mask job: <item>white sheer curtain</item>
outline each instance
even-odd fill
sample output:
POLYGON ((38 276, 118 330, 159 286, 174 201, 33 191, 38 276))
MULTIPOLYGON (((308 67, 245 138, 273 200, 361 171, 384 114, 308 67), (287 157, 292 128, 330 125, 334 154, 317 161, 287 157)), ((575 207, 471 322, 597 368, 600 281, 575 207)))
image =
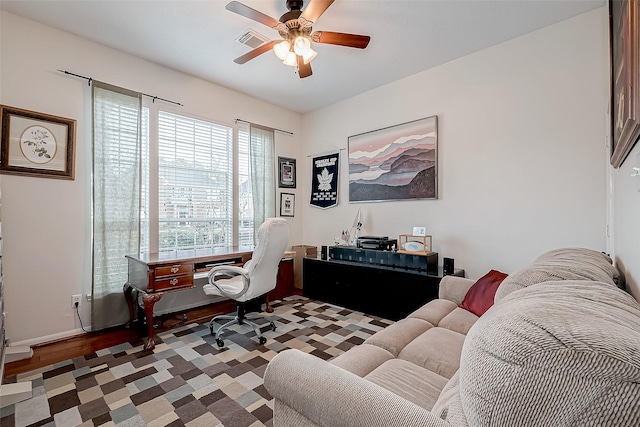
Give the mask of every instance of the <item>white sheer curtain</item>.
POLYGON ((93 249, 92 312, 92 330, 98 330, 125 323, 128 319, 128 310, 123 293, 123 286, 127 279, 127 262, 125 255, 139 253, 140 237, 141 115, 141 94, 94 81, 92 89, 93 155, 93 249))
POLYGON ((268 218, 275 217, 276 210, 275 183, 275 151, 274 130, 272 129, 252 124, 250 126, 250 172, 252 188, 254 242, 257 243, 257 234, 259 226, 268 218))

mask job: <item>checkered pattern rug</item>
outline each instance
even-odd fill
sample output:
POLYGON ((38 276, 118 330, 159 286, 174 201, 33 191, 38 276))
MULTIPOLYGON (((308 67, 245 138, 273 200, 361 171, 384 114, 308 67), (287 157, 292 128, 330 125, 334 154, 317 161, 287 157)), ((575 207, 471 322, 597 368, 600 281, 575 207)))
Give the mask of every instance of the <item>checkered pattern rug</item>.
POLYGON ((254 332, 248 325, 236 325, 223 333, 224 347, 219 349, 206 324, 191 324, 156 335, 160 341, 153 351, 144 351, 141 345, 134 347, 127 343, 5 379, 5 383, 31 381, 33 392, 31 399, 0 409, 0 426, 55 426, 60 427, 89 426, 210 426, 242 427, 271 426, 273 401, 263 385, 263 374, 269 361, 281 350, 295 348, 326 360, 335 357, 393 322, 297 296, 271 303, 275 311, 268 316, 276 323, 277 330, 272 332, 266 320, 261 328, 267 340, 266 345, 259 345, 254 332))

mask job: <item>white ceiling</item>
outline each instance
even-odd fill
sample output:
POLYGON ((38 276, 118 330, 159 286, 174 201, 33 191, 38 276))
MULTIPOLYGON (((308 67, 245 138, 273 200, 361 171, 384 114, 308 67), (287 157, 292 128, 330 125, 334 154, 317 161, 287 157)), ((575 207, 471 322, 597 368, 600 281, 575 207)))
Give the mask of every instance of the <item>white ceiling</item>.
MULTIPOLYGON (((99 0, 65 1, 0 0, 0 9, 32 19, 137 56, 302 113, 311 111, 532 31, 603 6, 604 0, 336 0, 314 24, 313 29, 369 35, 372 41, 365 50, 322 44, 312 45, 319 54, 312 63, 313 76, 300 80, 293 67, 283 65, 270 51, 240 66, 232 60, 251 49, 234 40, 249 28, 271 39, 280 38, 275 30, 224 9, 229 0, 166 1, 133 1, 99 0)), ((276 19, 287 11, 285 0, 240 0, 244 4, 276 19)))

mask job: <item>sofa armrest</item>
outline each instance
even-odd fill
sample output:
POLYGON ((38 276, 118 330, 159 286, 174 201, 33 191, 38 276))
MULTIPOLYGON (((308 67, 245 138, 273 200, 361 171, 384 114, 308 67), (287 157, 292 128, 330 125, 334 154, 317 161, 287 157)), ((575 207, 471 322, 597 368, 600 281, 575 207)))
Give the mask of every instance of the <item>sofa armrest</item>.
POLYGON ((467 292, 475 282, 475 280, 461 277, 447 275, 449 276, 444 276, 439 285, 439 298, 449 300, 459 305, 462 303, 467 292))
MULTIPOLYGON (((348 426, 361 427, 381 426, 398 427, 415 426, 440 427, 450 427, 449 423, 433 415, 428 411, 409 401, 369 381, 309 354, 296 350, 285 350, 277 355, 270 361, 264 376, 264 385, 272 396, 319 426, 328 427, 348 426)), ((274 412, 274 426, 283 426, 279 422, 278 414, 274 412)))

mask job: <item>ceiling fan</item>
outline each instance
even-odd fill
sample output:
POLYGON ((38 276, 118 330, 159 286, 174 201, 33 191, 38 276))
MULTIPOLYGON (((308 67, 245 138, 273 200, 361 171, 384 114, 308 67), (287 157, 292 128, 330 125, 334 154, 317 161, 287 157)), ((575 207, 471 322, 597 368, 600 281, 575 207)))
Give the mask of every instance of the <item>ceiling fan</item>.
POLYGON ((312 75, 310 62, 314 59, 317 54, 311 47, 311 42, 317 43, 338 45, 362 49, 366 48, 370 40, 368 36, 326 31, 316 31, 312 33, 312 25, 326 10, 335 0, 311 0, 307 6, 302 10, 303 0, 286 0, 286 5, 289 10, 277 20, 266 15, 237 1, 232 1, 226 5, 226 9, 243 16, 268 26, 278 31, 283 40, 272 40, 235 59, 235 63, 242 64, 272 49, 278 58, 282 60, 284 64, 297 67, 300 78, 304 78, 312 75))

